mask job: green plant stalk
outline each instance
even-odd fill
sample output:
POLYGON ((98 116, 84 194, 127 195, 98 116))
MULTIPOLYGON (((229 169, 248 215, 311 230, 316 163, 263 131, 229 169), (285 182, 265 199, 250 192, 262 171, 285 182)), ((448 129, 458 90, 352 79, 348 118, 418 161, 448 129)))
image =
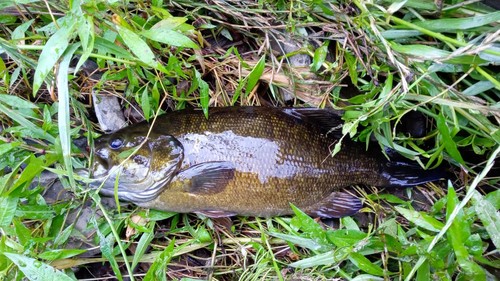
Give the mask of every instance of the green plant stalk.
POLYGON ((474 68, 484 77, 494 84, 497 89, 500 90, 500 81, 497 80, 492 76, 480 67, 478 66, 474 68))
POLYGON ((256 221, 259 226, 259 228, 261 231, 261 235, 262 239, 260 240, 264 240, 267 250, 268 250, 272 260, 273 266, 278 277, 278 280, 280 281, 284 281, 284 279, 283 277, 276 261, 276 259, 272 251, 272 248, 267 238, 266 240, 266 235, 264 235, 265 231, 263 228, 263 227, 259 218, 258 217, 256 221))
MULTIPOLYGON (((475 177, 467 192, 467 193, 462 201, 453 211, 450 216, 445 225, 441 230, 434 238, 427 249, 427 253, 430 253, 439 240, 445 235, 447 231, 450 227, 458 214, 465 206, 469 202, 473 195, 480 181, 484 179, 493 166, 495 160, 497 156, 500 152, 500 146, 499 145, 489 158, 487 162, 485 167, 479 175, 475 177)), ((427 256, 422 255, 405 279, 405 281, 410 281, 414 275, 420 267, 426 260, 427 256)))
POLYGON ((123 258, 123 263, 124 263, 128 273, 131 281, 135 281, 133 274, 133 272, 126 254, 125 250, 122 245, 120 237, 115 228, 113 225, 113 222, 108 215, 105 209, 100 200, 94 196, 91 196, 96 203, 98 207, 102 210, 103 215, 108 223, 111 230, 117 242, 121 254, 123 258))

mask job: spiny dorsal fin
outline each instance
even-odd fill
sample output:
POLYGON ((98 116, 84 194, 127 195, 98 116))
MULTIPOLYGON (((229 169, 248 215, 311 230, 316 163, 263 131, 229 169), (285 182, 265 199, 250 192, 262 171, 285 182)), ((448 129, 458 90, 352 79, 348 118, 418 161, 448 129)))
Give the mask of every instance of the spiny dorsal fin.
POLYGON ((341 127, 344 122, 341 118, 344 112, 342 111, 331 109, 307 108, 284 108, 282 111, 286 114, 318 127, 320 128, 323 133, 334 134, 335 136, 339 135, 340 136, 342 135, 342 131, 341 127))

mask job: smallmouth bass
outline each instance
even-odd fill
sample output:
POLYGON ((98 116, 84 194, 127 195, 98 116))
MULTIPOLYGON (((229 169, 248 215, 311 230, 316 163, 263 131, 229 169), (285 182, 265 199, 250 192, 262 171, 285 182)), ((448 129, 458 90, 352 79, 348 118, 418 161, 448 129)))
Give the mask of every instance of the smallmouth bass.
POLYGON ((330 110, 307 108, 241 107, 209 108, 209 119, 205 117, 201 110, 187 109, 164 114, 158 117, 152 128, 147 122, 137 123, 112 134, 102 136, 95 141, 93 170, 94 186, 102 184, 101 193, 110 196, 115 194, 114 182, 118 181, 117 195, 119 199, 129 201, 143 207, 184 213, 195 212, 214 217, 239 215, 267 217, 292 214, 292 203, 310 215, 329 218, 353 215, 363 206, 360 200, 343 189, 354 184, 381 186, 411 186, 442 178, 440 172, 422 170, 417 164, 406 162, 390 162, 381 153, 366 151, 365 145, 343 140, 343 148, 332 158, 331 151, 339 137, 338 133, 328 131, 343 124, 338 115, 330 110))

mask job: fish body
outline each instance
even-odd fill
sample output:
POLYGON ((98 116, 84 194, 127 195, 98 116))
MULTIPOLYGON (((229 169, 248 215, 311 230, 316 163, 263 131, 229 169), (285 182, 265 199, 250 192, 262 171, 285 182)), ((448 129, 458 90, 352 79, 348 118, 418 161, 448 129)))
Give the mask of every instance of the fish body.
POLYGON ((148 208, 186 213, 196 212, 215 217, 237 215, 260 216, 266 217, 291 214, 290 203, 312 215, 323 217, 340 217, 356 213, 362 206, 359 199, 345 192, 344 188, 356 184, 380 186, 409 186, 437 179, 437 175, 422 170, 414 164, 387 161, 381 153, 368 152, 363 145, 344 140, 342 149, 332 157, 332 150, 339 137, 336 133, 328 133, 329 128, 341 125, 340 117, 330 110, 253 107, 210 108, 208 120, 201 110, 188 109, 160 115, 152 127, 146 122, 136 124, 96 140, 94 174, 98 177, 109 176, 100 192, 110 195, 114 193, 114 184, 118 175, 118 197, 148 208))

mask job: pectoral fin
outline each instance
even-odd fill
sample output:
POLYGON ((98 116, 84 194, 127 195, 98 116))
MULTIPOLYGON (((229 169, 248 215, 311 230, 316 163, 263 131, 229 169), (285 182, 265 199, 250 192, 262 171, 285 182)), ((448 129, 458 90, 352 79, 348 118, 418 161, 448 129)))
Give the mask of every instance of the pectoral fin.
POLYGON ((352 215, 358 212, 362 207, 362 203, 360 199, 346 192, 333 192, 327 197, 313 206, 304 209, 309 215, 314 216, 325 218, 338 218, 352 215))
POLYGON ((179 178, 185 182, 184 191, 189 193, 198 194, 211 194, 218 193, 224 190, 229 182, 233 180, 235 171, 234 164, 230 162, 224 162, 208 162, 195 165, 185 170, 181 171, 178 175, 179 178))

